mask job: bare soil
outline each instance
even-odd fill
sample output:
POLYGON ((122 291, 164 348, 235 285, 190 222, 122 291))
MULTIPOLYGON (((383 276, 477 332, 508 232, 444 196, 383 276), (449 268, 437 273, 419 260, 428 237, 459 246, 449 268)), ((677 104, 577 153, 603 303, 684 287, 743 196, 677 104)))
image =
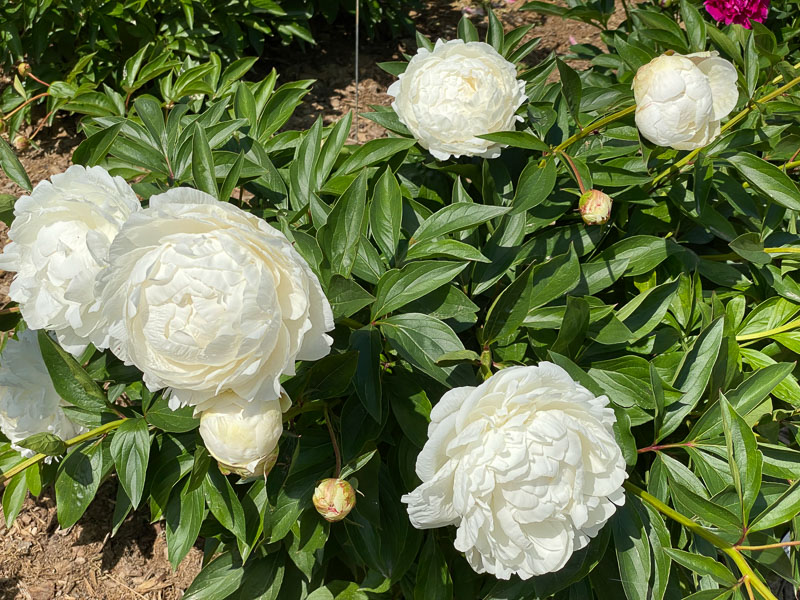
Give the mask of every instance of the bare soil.
MULTIPOLYGON (((203 552, 194 547, 175 573, 167 560, 165 538, 162 523, 150 524, 146 510, 131 514, 113 539, 109 535, 117 482, 113 478, 104 483, 86 515, 69 530, 58 530, 55 505, 51 490, 46 490, 39 499, 29 498, 13 527, 0 526, 0 600, 177 600, 200 570, 203 552)), ((313 78, 317 83, 288 125, 292 128, 308 128, 319 115, 327 125, 356 107, 354 31, 337 28, 317 33, 318 45, 302 53, 276 48, 259 67, 276 67, 283 81, 313 78)), ((541 45, 526 59, 531 65, 552 51, 565 55, 572 43, 600 44, 598 31, 592 27, 519 10, 524 0, 497 2, 495 8, 507 29, 533 23, 529 37, 542 37, 541 45)), ((38 133, 33 145, 19 154, 33 184, 68 168, 73 149, 81 142, 73 119, 65 118, 38 133)), ((371 105, 390 105, 391 98, 385 93, 393 78, 378 67, 376 63, 401 59, 404 52, 412 53, 417 45, 411 37, 392 42, 361 42, 359 54, 358 110, 363 113, 371 105)), ((479 30, 486 31, 487 19, 479 3, 468 0, 426 0, 414 20, 425 34, 433 39, 454 37, 461 14, 468 14, 479 30)), ((351 142, 362 142, 386 135, 383 128, 362 117, 351 133, 351 142)), ((0 194, 22 195, 22 191, 0 172, 0 194)), ((0 271, 0 308, 6 304, 11 274, 0 271)), ((0 248, 6 241, 5 231, 0 229, 0 248)))

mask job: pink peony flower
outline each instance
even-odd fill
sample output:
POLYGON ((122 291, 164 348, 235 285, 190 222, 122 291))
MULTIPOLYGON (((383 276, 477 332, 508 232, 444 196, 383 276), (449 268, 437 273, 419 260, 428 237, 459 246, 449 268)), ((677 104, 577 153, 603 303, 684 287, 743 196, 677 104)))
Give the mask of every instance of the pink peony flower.
POLYGON ((769 8, 769 0, 705 0, 705 7, 707 11, 714 19, 727 25, 733 23, 741 25, 747 29, 751 29, 750 20, 762 22, 766 19, 769 8))

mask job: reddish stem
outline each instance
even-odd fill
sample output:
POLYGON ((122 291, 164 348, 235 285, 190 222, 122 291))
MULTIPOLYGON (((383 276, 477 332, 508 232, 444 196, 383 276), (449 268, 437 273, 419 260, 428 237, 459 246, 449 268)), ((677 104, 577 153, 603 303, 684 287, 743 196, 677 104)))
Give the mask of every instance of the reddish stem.
POLYGON ((652 451, 658 451, 666 449, 674 448, 689 447, 695 447, 695 442, 686 442, 684 443, 677 443, 657 445, 653 445, 646 447, 638 449, 636 453, 644 453, 652 451))

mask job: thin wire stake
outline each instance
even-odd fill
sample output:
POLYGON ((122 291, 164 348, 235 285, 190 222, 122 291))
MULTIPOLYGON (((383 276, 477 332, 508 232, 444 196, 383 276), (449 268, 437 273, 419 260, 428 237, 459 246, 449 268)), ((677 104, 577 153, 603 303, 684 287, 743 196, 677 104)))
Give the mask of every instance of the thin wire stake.
POLYGON ((355 0, 355 139, 357 144, 359 141, 359 24, 360 26, 359 10, 360 0, 355 0))

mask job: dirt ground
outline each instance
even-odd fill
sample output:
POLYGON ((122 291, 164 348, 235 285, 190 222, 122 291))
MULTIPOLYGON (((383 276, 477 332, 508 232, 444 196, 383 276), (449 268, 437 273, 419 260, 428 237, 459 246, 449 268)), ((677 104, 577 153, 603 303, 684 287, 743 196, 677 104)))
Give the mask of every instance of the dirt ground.
MULTIPOLYGON (((146 512, 131 514, 113 539, 109 537, 117 481, 105 482, 86 515, 71 530, 58 530, 53 497, 47 489, 39 499, 29 498, 12 528, 0 527, 0 600, 128 600, 177 600, 201 568, 202 552, 195 547, 174 573, 167 560, 164 530, 160 523, 150 524, 146 512)), ((327 124, 355 108, 354 57, 354 37, 351 31, 338 30, 318 33, 318 46, 302 54, 273 51, 263 65, 265 70, 275 65, 283 82, 306 77, 318 80, 306 101, 289 124, 291 128, 306 128, 321 114, 327 124)), ((532 63, 551 52, 566 53, 572 43, 600 43, 596 28, 518 10, 525 0, 502 1, 495 7, 507 29, 527 23, 535 24, 529 36, 543 38, 539 47, 527 60, 532 63)), ((33 184, 68 168, 73 149, 80 141, 74 120, 66 118, 38 134, 35 145, 19 154, 33 184)), ((415 45, 413 38, 392 42, 361 42, 359 54, 358 109, 363 112, 370 105, 388 105, 391 99, 385 92, 393 78, 378 68, 376 63, 401 59, 401 52, 413 52, 415 45)), ((479 28, 485 30, 487 20, 479 3, 468 0, 426 0, 419 14, 413 16, 423 32, 434 39, 454 37, 458 21, 465 12, 479 28)), ((381 127, 362 117, 350 140, 362 142, 385 135, 381 127)), ((22 191, 0 173, 0 194, 20 195, 22 191)), ((0 308, 4 303, 11 275, 0 271, 0 308)), ((0 230, 0 246, 5 241, 5 232, 0 230)))

